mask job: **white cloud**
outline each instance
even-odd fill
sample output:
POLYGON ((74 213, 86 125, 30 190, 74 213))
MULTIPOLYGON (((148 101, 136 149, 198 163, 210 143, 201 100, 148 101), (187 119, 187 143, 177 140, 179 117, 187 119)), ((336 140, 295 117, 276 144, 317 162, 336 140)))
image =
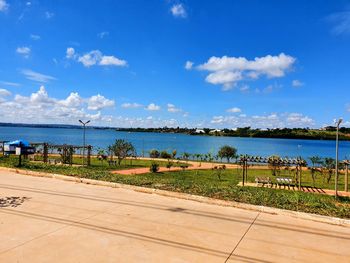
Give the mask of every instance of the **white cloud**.
POLYGON ((296 127, 310 127, 314 126, 315 122, 313 119, 300 113, 273 113, 265 115, 258 115, 248 116, 244 114, 229 116, 214 116, 211 121, 211 124, 213 124, 217 127, 231 127, 229 128, 245 127, 249 126, 253 128, 282 128, 287 127, 291 128, 296 127))
POLYGON ((110 107, 113 107, 115 104, 114 100, 111 100, 104 97, 99 94, 94 96, 93 96, 88 99, 88 109, 93 110, 99 110, 110 107))
POLYGON ((126 66, 126 64, 127 64, 125 60, 122 60, 117 58, 113 56, 102 56, 101 61, 100 59, 99 65, 108 66, 108 65, 119 66, 126 66))
POLYGON ((328 21, 332 23, 333 25, 332 29, 332 33, 336 35, 349 34, 350 32, 350 11, 343 11, 345 12, 340 12, 332 14, 327 17, 328 21))
POLYGON ((110 34, 109 33, 108 31, 104 31, 99 33, 98 32, 98 37, 102 39, 110 34))
POLYGON ((295 87, 300 87, 304 85, 304 83, 298 80, 293 80, 292 82, 292 86, 295 87))
POLYGON ((18 87, 21 85, 19 83, 4 81, 0 81, 1 84, 8 86, 18 87))
POLYGON ((264 57, 257 57, 253 60, 249 60, 243 57, 229 57, 225 56, 221 57, 210 57, 207 62, 198 66, 197 69, 210 72, 206 79, 207 82, 215 85, 223 85, 225 91, 235 86, 236 83, 245 79, 257 79, 261 76, 265 76, 269 78, 274 78, 283 77, 287 71, 291 69, 296 59, 288 55, 282 53, 277 56, 268 55, 264 57))
POLYGON ((174 104, 172 104, 168 103, 167 106, 168 113, 169 112, 173 113, 180 112, 183 110, 179 108, 176 108, 174 104))
POLYGON ((191 70, 193 66, 194 63, 190 61, 186 61, 185 65, 185 69, 187 70, 191 70))
POLYGON ((160 110, 160 106, 157 105, 153 103, 151 103, 144 109, 151 111, 159 111, 160 110))
POLYGON ((250 87, 247 85, 242 85, 244 86, 240 87, 240 91, 243 93, 248 93, 250 91, 250 87))
POLYGON ((75 56, 75 49, 72 47, 68 47, 66 50, 66 58, 71 59, 73 59, 75 56))
POLYGON ((101 52, 97 50, 94 50, 87 53, 82 56, 78 57, 78 61, 82 63, 85 67, 89 67, 95 65, 101 60, 102 54, 101 52))
POLYGON ((241 109, 237 107, 232 107, 234 108, 227 109, 227 112, 234 113, 240 113, 241 111, 241 109))
POLYGON ((83 55, 80 55, 76 53, 74 48, 70 47, 68 47, 66 51, 66 58, 69 59, 75 60, 81 63, 86 67, 90 67, 95 65, 106 66, 126 66, 127 62, 114 56, 109 56, 103 55, 101 51, 97 50, 93 50, 83 55))
POLYGON ((5 12, 7 9, 8 11, 9 5, 6 1, 7 0, 0 0, 0 12, 5 12))
MULTIPOLYGON (((92 96, 89 98, 81 98, 78 93, 72 92, 66 99, 59 99, 50 97, 44 86, 41 86, 38 91, 34 92, 28 96, 24 96, 16 94, 12 100, 0 99, 0 115, 3 116, 3 120, 9 122, 47 123, 69 123, 78 124, 77 120, 82 118, 94 120, 94 124, 98 123, 104 125, 110 124, 114 117, 102 114, 100 110, 115 104, 101 95, 92 96), (93 112, 89 112, 89 107, 92 108, 93 112)), ((0 92, 7 96, 8 92, 0 92)))
POLYGON ((83 102, 83 100, 79 95, 77 92, 72 92, 66 99, 58 101, 60 102, 58 103, 66 107, 73 108, 77 108, 81 106, 83 102))
POLYGON ((11 95, 11 92, 5 89, 0 88, 0 97, 6 97, 11 95))
POLYGON ((52 80, 56 80, 56 78, 51 76, 42 74, 28 69, 25 69, 20 72, 27 78, 27 79, 35 81, 41 83, 46 83, 52 80))
POLYGON ((17 53, 22 55, 26 58, 28 58, 31 52, 31 49, 28 47, 24 46, 22 47, 18 47, 16 50, 17 53))
POLYGON ((171 8, 170 10, 173 16, 175 17, 179 17, 183 18, 187 17, 187 13, 184 7, 181 3, 177 4, 174 4, 171 8))
POLYGON ((31 34, 30 37, 32 40, 40 40, 41 38, 39 35, 31 34))
POLYGON ((121 106, 122 108, 131 109, 139 108, 143 106, 142 104, 134 103, 123 103, 121 106))
POLYGON ((53 18, 55 14, 52 12, 47 11, 45 12, 45 16, 48 20, 49 19, 53 18))

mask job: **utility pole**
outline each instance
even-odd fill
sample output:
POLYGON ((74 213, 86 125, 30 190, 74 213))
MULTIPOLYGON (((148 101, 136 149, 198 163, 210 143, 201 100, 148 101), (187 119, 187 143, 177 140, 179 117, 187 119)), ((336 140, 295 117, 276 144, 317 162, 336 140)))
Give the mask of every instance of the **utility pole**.
POLYGON ((86 137, 85 132, 86 134, 85 128, 86 130, 86 124, 87 124, 91 121, 89 120, 85 122, 84 122, 81 120, 78 121, 83 125, 83 155, 82 164, 84 167, 85 161, 85 149, 86 141, 86 137))

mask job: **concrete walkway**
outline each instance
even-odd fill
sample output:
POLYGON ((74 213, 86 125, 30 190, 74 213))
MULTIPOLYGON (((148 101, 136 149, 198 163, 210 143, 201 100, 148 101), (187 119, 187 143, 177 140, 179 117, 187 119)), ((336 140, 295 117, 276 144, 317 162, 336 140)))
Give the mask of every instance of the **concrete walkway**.
POLYGON ((155 195, 136 192, 124 189, 103 187, 43 178, 19 175, 14 173, 0 171, 0 262, 226 262, 350 262, 350 228, 303 220, 281 215, 274 215, 228 207, 224 207, 155 195))

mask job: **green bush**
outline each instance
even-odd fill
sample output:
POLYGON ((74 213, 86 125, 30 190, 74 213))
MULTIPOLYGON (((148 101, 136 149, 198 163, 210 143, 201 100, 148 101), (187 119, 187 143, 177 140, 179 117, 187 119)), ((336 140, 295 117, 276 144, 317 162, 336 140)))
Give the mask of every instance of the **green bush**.
POLYGON ((170 159, 172 157, 171 154, 170 155, 167 151, 163 151, 160 153, 160 157, 164 159, 170 159))
POLYGON ((159 158, 160 154, 158 150, 154 149, 150 151, 149 154, 150 158, 159 158))
POLYGON ((155 173, 159 171, 159 164, 157 163, 152 163, 150 167, 150 172, 155 173))

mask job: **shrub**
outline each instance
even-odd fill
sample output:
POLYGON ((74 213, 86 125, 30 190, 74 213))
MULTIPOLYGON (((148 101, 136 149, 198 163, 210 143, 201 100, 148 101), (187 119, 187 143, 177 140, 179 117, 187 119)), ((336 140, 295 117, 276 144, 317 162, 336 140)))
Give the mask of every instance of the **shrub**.
POLYGON ((150 167, 150 172, 155 173, 157 173, 159 170, 159 164, 155 163, 152 163, 150 167))
POLYGON ((154 149, 150 151, 149 154, 150 158, 159 158, 160 154, 158 150, 154 149))
POLYGON ((167 151, 163 151, 160 153, 160 157, 164 159, 170 159, 172 157, 171 154, 170 155, 167 151))
POLYGON ((170 171, 170 169, 173 165, 173 162, 169 161, 168 162, 166 165, 166 169, 167 167, 170 171))

